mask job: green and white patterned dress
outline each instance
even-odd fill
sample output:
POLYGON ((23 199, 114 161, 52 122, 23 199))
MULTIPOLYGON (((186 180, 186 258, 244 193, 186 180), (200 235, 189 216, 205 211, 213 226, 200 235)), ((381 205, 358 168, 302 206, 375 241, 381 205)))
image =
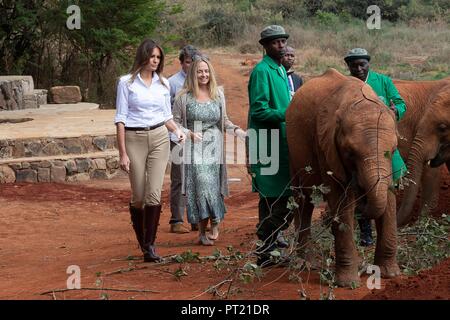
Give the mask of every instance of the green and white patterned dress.
POLYGON ((220 128, 221 114, 219 101, 198 102, 191 94, 188 94, 186 109, 187 128, 193 132, 202 132, 204 139, 200 142, 192 143, 190 150, 190 163, 187 163, 185 168, 186 186, 187 210, 188 223, 193 224, 205 219, 210 218, 217 223, 223 219, 226 211, 220 185, 220 164, 222 160, 223 137, 220 128))

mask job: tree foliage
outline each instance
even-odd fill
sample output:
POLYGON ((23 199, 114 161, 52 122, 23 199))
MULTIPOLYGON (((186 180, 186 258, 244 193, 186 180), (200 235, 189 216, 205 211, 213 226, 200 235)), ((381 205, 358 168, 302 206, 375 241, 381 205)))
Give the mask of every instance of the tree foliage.
POLYGON ((0 5, 0 54, 1 58, 0 73, 13 74, 31 74, 41 87, 68 83, 80 85, 91 98, 100 101, 111 100, 110 87, 119 72, 123 72, 129 67, 135 46, 146 37, 152 37, 165 9, 165 3, 161 0, 130 0, 126 1, 114 0, 89 0, 69 1, 47 0, 1 0, 0 5), (66 10, 71 4, 79 5, 81 12, 81 29, 70 30, 65 26, 69 15, 66 10))

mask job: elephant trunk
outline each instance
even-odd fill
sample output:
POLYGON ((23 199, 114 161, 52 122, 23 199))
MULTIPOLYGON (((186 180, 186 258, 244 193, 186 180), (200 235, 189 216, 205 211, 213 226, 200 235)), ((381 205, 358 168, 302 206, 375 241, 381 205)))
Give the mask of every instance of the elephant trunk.
POLYGON ((385 213, 387 205, 389 182, 391 178, 388 170, 383 169, 385 166, 374 166, 362 181, 362 185, 366 185, 366 197, 367 201, 363 212, 366 217, 370 219, 376 219, 385 213))
POLYGON ((407 175, 408 183, 404 190, 402 202, 400 208, 397 213, 397 226, 400 227, 406 225, 410 221, 414 204, 418 193, 423 171, 423 168, 427 159, 425 157, 424 147, 425 145, 424 140, 417 136, 414 140, 410 150, 408 162, 407 166, 408 168, 408 173, 407 175))

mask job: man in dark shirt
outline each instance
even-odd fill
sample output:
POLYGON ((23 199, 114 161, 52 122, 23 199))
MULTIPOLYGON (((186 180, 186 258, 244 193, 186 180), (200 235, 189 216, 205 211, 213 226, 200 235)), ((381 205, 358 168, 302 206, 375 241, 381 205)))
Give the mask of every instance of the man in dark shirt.
POLYGON ((295 62, 295 51, 292 47, 288 46, 287 45, 285 54, 281 61, 283 66, 285 67, 288 77, 288 81, 289 89, 291 93, 291 96, 300 88, 303 83, 302 79, 299 75, 294 72, 293 67, 293 66, 295 62))

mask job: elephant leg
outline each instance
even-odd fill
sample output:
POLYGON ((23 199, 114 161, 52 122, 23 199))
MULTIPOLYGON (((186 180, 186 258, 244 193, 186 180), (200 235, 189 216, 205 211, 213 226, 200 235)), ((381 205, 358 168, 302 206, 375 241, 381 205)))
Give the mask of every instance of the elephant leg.
POLYGON ((388 195, 388 202, 386 211, 380 218, 376 219, 377 239, 375 254, 374 264, 380 267, 381 275, 384 278, 392 278, 401 274, 396 258, 397 248, 397 231, 395 195, 389 192, 388 195))
POLYGON ((295 226, 296 230, 297 242, 296 251, 299 256, 308 263, 312 269, 318 269, 321 264, 321 257, 317 253, 311 241, 311 228, 312 214, 314 209, 314 205, 308 201, 303 201, 299 209, 298 220, 295 226))
POLYGON ((440 167, 436 168, 426 167, 423 174, 422 181, 422 197, 420 215, 427 215, 431 213, 435 209, 438 207, 439 199, 439 192, 440 188, 441 176, 440 167))
MULTIPOLYGON (((348 196, 348 201, 345 201, 346 205, 341 205, 339 213, 337 211, 338 221, 333 220, 332 225, 332 231, 335 238, 336 271, 336 284, 340 287, 350 287, 360 284, 360 278, 358 274, 358 256, 355 242, 353 237, 354 233, 354 204, 352 204, 353 196, 348 196)), ((333 213, 336 213, 336 210, 338 202, 330 203, 333 213)))

